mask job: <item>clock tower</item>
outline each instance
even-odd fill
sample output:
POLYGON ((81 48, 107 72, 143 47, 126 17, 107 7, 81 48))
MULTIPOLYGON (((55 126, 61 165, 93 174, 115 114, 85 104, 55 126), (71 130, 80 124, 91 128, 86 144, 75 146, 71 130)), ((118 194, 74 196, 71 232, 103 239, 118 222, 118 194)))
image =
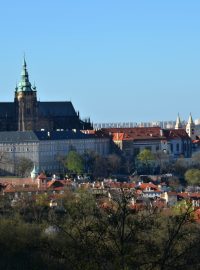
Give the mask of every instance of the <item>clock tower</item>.
POLYGON ((19 131, 31 130, 35 130, 36 129, 37 117, 37 94, 36 87, 31 85, 29 81, 29 77, 27 69, 27 66, 25 58, 24 58, 23 62, 23 66, 21 74, 21 80, 17 87, 16 85, 15 91, 16 117, 19 131))

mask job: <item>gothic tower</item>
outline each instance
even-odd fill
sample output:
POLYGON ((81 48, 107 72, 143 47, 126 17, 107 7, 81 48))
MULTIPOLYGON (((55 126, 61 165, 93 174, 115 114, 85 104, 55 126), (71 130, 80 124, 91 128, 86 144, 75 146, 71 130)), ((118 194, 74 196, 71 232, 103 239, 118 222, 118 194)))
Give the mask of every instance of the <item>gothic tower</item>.
POLYGON ((15 94, 16 114, 19 132, 20 131, 31 130, 35 130, 37 121, 37 95, 36 86, 32 87, 30 82, 29 81, 29 77, 26 64, 25 57, 23 61, 23 66, 21 74, 21 80, 15 90, 15 94))
POLYGON ((179 129, 182 128, 182 125, 179 114, 178 114, 176 122, 175 129, 179 129))
POLYGON ((191 139, 194 140, 195 140, 196 136, 195 128, 195 124, 192 117, 191 112, 190 114, 187 125, 186 126, 186 131, 191 139))

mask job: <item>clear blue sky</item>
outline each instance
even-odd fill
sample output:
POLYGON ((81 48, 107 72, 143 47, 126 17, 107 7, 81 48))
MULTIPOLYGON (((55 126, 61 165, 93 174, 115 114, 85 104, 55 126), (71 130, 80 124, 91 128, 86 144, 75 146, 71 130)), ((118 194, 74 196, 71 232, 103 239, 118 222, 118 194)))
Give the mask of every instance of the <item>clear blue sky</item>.
POLYGON ((0 101, 12 101, 15 84, 20 78, 23 54, 25 51, 31 83, 36 82, 39 100, 72 100, 76 110, 80 110, 81 117, 90 116, 93 122, 106 122, 164 120, 175 119, 178 111, 183 118, 187 118, 190 110, 195 118, 200 118, 200 0, 169 0, 165 1, 157 0, 36 0, 1 0, 0 5, 0 49, 0 101))

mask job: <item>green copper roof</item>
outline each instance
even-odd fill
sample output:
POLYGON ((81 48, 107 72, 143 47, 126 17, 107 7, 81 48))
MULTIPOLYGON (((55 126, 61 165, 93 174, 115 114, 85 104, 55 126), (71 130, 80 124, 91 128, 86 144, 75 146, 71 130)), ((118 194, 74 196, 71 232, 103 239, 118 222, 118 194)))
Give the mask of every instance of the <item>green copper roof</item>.
POLYGON ((18 92, 25 91, 35 91, 36 89, 36 88, 34 85, 33 89, 29 80, 29 76, 28 74, 26 61, 24 56, 23 62, 23 65, 21 75, 21 80, 18 85, 18 87, 16 87, 16 91, 18 92))

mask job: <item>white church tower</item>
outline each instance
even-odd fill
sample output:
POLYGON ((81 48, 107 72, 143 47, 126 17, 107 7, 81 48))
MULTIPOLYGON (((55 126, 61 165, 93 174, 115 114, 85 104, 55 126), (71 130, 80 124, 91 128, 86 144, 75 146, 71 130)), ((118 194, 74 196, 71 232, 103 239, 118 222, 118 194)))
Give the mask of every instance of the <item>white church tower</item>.
POLYGON ((183 128, 180 118, 179 113, 178 113, 176 121, 175 129, 178 129, 183 128))
POLYGON ((187 125, 186 126, 186 131, 191 139, 194 140, 196 139, 195 124, 192 117, 191 112, 190 114, 187 125))

